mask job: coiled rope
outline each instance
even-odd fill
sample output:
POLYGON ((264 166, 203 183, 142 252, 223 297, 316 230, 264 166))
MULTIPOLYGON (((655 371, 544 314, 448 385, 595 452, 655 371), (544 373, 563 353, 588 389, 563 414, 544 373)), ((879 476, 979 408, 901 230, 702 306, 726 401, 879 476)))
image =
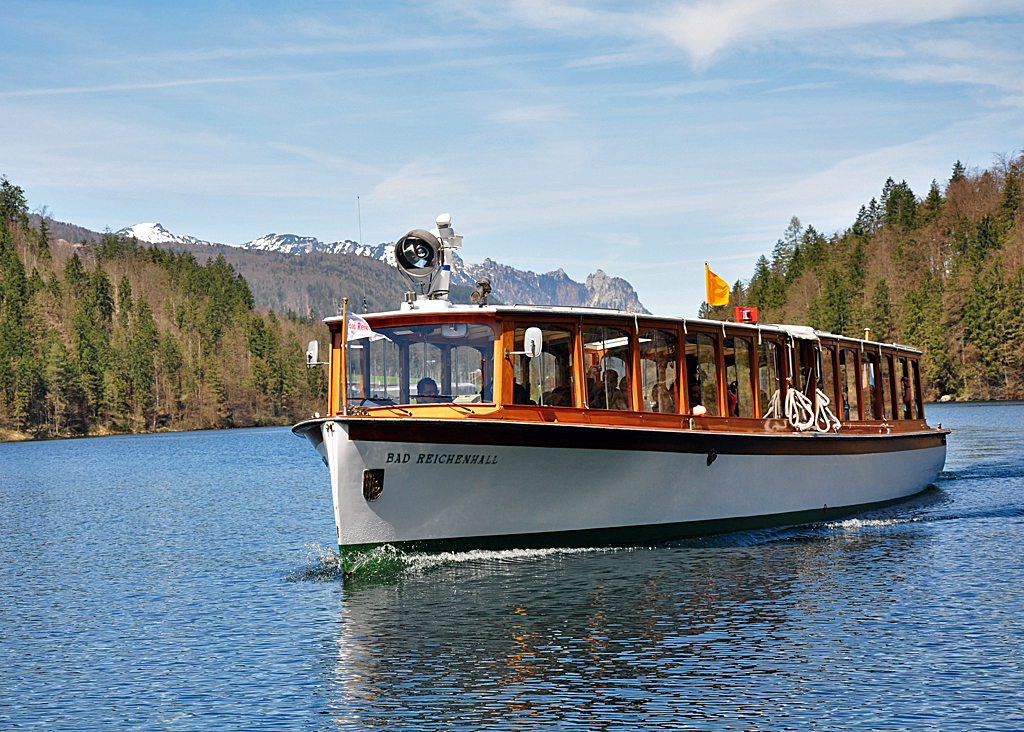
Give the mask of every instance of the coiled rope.
MULTIPOLYGON (((841 426, 841 422, 829 409, 830 400, 821 390, 817 390, 817 396, 818 406, 816 411, 811 399, 798 390, 790 388, 787 392, 785 402, 785 417, 797 431, 807 431, 811 429, 824 433, 833 430, 837 431, 841 426)), ((783 418, 783 413, 780 403, 780 393, 777 389, 771 398, 765 418, 783 418)))

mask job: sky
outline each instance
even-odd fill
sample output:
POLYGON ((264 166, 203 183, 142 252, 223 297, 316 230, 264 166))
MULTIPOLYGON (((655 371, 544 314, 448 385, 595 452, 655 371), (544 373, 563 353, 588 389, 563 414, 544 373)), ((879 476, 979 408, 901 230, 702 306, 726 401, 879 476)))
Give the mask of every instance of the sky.
POLYGON ((657 314, 693 317, 704 298, 703 263, 729 282, 750 279, 757 256, 768 255, 793 216, 827 234, 845 229, 891 176, 924 197, 933 178, 943 185, 956 161, 981 170, 1024 147, 1024 3, 965 0, 770 0, 582 2, 442 0, 418 2, 62 2, 5 0, 0 47, 0 174, 24 189, 31 209, 99 231, 158 221, 173 233, 238 245, 272 232, 360 241, 371 244, 394 241, 412 228, 431 228, 438 213, 450 213, 467 261, 493 260, 542 273, 560 268, 579 282, 598 268, 632 283, 646 307, 657 314))

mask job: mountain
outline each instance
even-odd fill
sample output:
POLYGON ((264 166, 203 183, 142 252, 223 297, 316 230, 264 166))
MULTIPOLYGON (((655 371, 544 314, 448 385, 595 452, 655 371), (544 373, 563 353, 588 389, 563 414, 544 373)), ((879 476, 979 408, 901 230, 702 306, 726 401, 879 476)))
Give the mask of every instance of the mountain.
POLYGON ((390 245, 381 244, 376 246, 362 245, 350 240, 339 241, 331 243, 324 243, 313 237, 302 237, 291 234, 276 234, 272 233, 250 242, 241 245, 242 249, 276 252, 297 255, 313 253, 347 254, 367 257, 385 262, 388 254, 384 251, 390 249, 390 245))
MULTIPOLYGON (((370 309, 395 309, 407 287, 394 266, 393 243, 362 245, 348 239, 326 244, 315 238, 288 234, 270 234, 236 247, 208 242, 195 237, 174 235, 158 223, 147 223, 125 228, 115 233, 149 244, 192 251, 197 257, 214 256, 210 247, 223 255, 250 283, 258 306, 306 313, 311 309, 322 315, 335 313, 340 307, 342 293, 366 299, 370 309), (256 258, 239 256, 240 251, 261 256, 256 258), (390 272, 376 268, 390 265, 390 272)), ((490 277, 494 299, 504 303, 514 303, 616 308, 639 313, 647 313, 631 285, 624 279, 610 277, 599 269, 582 284, 569 278, 562 269, 544 274, 525 271, 487 259, 482 264, 467 264, 456 252, 451 273, 453 300, 464 301, 480 277, 490 277)))
POLYGON ((133 238, 142 243, 161 245, 176 244, 203 245, 212 245, 212 243, 189 236, 177 236, 172 234, 159 223, 142 223, 116 231, 115 235, 127 238, 133 238))

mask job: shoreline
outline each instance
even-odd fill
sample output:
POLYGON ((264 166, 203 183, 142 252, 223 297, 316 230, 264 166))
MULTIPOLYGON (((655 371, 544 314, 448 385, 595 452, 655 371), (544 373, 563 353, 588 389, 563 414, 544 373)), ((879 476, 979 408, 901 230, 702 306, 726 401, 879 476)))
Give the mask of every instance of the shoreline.
POLYGON ((97 438, 115 436, 128 436, 173 433, 219 431, 286 427, 302 420, 300 418, 295 420, 284 420, 279 423, 270 423, 241 426, 221 426, 191 427, 179 429, 169 428, 162 428, 144 431, 126 432, 107 431, 103 432, 83 434, 70 434, 51 436, 34 436, 30 434, 4 428, 0 428, 0 444, 13 443, 54 441, 97 438))
MULTIPOLYGON (((294 420, 283 420, 278 423, 258 424, 243 426, 219 426, 193 427, 180 429, 162 428, 147 431, 129 432, 107 432, 78 435, 66 435, 35 437, 29 434, 8 429, 0 428, 0 444, 26 442, 35 442, 95 438, 99 437, 187 432, 196 432, 286 427, 294 424, 302 418, 294 420)), ((967 400, 942 402, 934 401, 925 403, 926 407, 973 406, 998 405, 1002 406, 1017 405, 1024 405, 1024 400, 985 400, 971 401, 967 400)))

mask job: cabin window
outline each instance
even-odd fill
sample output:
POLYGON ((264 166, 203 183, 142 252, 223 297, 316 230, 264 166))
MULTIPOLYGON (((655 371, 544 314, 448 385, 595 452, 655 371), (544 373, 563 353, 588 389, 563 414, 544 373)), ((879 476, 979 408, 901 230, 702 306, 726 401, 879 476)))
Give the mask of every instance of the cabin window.
POLYGON ((353 406, 384 406, 395 404, 470 403, 493 400, 493 371, 494 331, 490 325, 475 323, 446 323, 425 325, 407 325, 388 328, 374 328, 374 336, 348 343, 349 399, 353 406))
POLYGON ((860 420, 858 393, 858 377, 856 365, 856 355, 853 350, 844 348, 839 351, 840 385, 842 400, 843 421, 860 420))
POLYGON ((761 416, 771 418, 781 418, 783 413, 783 406, 781 402, 781 370, 779 345, 775 341, 763 340, 758 347, 758 362, 760 393, 761 416))
POLYGON ((807 367, 803 362, 803 340, 792 339, 790 351, 792 355, 792 372, 790 375, 793 388, 801 392, 806 384, 807 367))
POLYGON ((925 417, 923 407, 923 394, 922 394, 918 360, 911 361, 912 375, 912 382, 914 394, 914 403, 917 410, 917 418, 923 420, 925 417))
POLYGON ((819 379, 821 386, 822 393, 828 398, 829 402, 828 408, 834 414, 838 413, 840 401, 837 397, 834 367, 835 349, 830 346, 822 344, 820 347, 820 369, 819 379))
POLYGON ((877 358, 873 353, 862 353, 862 366, 861 387, 865 405, 865 419, 883 420, 882 407, 879 401, 879 390, 880 382, 877 358))
POLYGON ((408 352, 402 353, 397 344, 386 339, 360 339, 348 343, 347 365, 348 369, 349 405, 360 406, 369 402, 368 406, 380 406, 374 402, 389 403, 407 403, 401 399, 401 376, 408 352))
POLYGON ((899 368, 900 382, 898 386, 898 390, 901 407, 901 419, 913 419, 917 418, 915 409, 916 403, 914 382, 907 358, 898 358, 899 368))
POLYGON ((676 413, 677 395, 677 366, 678 356, 676 335, 660 330, 646 330, 639 335, 639 344, 644 412, 676 413))
POLYGON ((686 336, 685 341, 686 362, 688 385, 688 398, 690 413, 698 405, 704 406, 709 416, 719 416, 718 401, 718 384, 716 342, 712 336, 702 333, 691 333, 686 336))
POLYGON ((754 406, 752 380, 751 349, 750 343, 745 338, 729 337, 723 340, 723 352, 725 367, 727 416, 736 417, 754 417, 754 406))
POLYGON ((893 419, 892 378, 892 357, 884 354, 881 359, 881 369, 880 396, 884 419, 893 419))
MULTIPOLYGON (((554 326, 539 326, 542 332, 543 343, 541 355, 533 358, 521 354, 514 356, 514 377, 512 403, 564 407, 574 407, 574 392, 572 380, 572 332, 565 328, 554 326)), ((524 351, 526 327, 515 329, 514 338, 514 351, 524 351)))
POLYGON ((588 327, 584 332, 584 364, 587 375, 588 404, 591 408, 602 409, 628 410, 632 408, 631 390, 629 384, 629 374, 631 369, 630 346, 629 334, 623 330, 602 326, 588 327))

